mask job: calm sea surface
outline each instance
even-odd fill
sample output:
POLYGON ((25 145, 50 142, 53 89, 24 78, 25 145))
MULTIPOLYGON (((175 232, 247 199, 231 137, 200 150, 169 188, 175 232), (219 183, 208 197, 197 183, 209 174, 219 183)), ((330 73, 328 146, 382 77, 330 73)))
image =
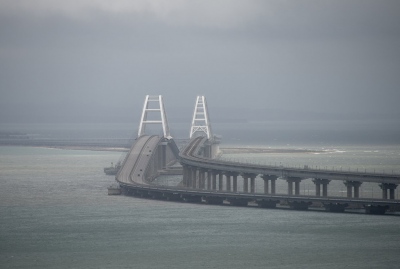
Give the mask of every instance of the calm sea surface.
MULTIPOLYGON (((32 147, 0 146, 0 268, 234 268, 400 268, 400 216, 377 216, 361 214, 338 214, 328 213, 202 205, 157 201, 121 196, 108 196, 106 188, 114 182, 114 177, 103 174, 103 168, 118 160, 122 153, 116 152, 56 149, 32 147)), ((285 165, 311 165, 339 169, 363 169, 399 173, 400 155, 400 145, 355 145, 337 146, 314 144, 285 145, 289 148, 304 148, 320 150, 319 154, 306 153, 286 154, 239 154, 224 155, 226 159, 263 163, 281 163, 285 165)), ((361 195, 378 197, 380 193, 379 186, 363 185, 361 195)), ((176 176, 159 179, 160 184, 174 185, 179 180, 176 176)), ((338 182, 337 186, 329 186, 331 195, 341 195, 342 183, 338 182)), ((312 194, 314 185, 302 182, 302 193, 312 194)), ((286 189, 284 181, 277 191, 284 193, 286 189)), ((260 190, 262 183, 257 183, 260 190)))

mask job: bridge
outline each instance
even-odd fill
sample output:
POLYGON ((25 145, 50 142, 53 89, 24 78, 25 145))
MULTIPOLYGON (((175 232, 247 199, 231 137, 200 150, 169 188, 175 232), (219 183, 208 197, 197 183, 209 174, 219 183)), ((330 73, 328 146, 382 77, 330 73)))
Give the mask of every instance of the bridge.
POLYGON ((170 134, 164 108, 162 96, 146 96, 139 128, 138 136, 126 157, 116 179, 124 194, 148 198, 214 204, 224 204, 238 206, 256 205, 260 207, 269 208, 283 207, 298 210, 314 209, 318 207, 331 212, 344 212, 349 210, 350 206, 364 208, 366 213, 375 214, 384 214, 387 210, 396 211, 400 209, 400 201, 395 199, 394 192, 400 182, 400 175, 311 169, 306 166, 302 168, 292 168, 280 166, 264 165, 225 161, 215 157, 219 154, 219 140, 212 134, 205 97, 201 95, 197 97, 188 144, 180 151, 170 134), (364 182, 373 182, 379 184, 382 190, 382 199, 372 199, 360 198, 359 191, 360 185, 364 182), (155 178, 165 173, 174 174, 183 174, 181 183, 174 187, 166 187, 153 184, 155 178), (328 189, 329 183, 333 180, 342 180, 347 189, 347 197, 341 197, 329 196, 328 189), (311 177, 315 185, 315 196, 300 195, 300 182, 311 177), (147 135, 145 130, 147 124, 162 124, 163 136, 147 135), (287 194, 276 194, 276 180, 284 180, 288 183, 287 194), (256 177, 261 177, 264 183, 263 193, 256 193, 255 182, 256 177), (149 113, 158 113, 159 119, 146 120, 149 113), (238 191, 238 184, 242 184, 241 191, 238 191))

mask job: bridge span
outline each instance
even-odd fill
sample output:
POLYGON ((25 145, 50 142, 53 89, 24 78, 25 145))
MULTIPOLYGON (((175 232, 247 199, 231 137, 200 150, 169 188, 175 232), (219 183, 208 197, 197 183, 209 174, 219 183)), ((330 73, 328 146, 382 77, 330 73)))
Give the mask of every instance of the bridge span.
POLYGON ((225 161, 215 158, 216 146, 213 136, 208 133, 204 136, 193 136, 188 144, 179 152, 178 148, 169 133, 168 128, 164 128, 164 136, 146 135, 141 132, 129 151, 119 172, 116 176, 116 180, 125 194, 148 198, 214 204, 226 204, 238 206, 257 205, 261 207, 272 208, 285 206, 293 209, 302 210, 318 207, 333 212, 345 212, 350 205, 365 209, 365 213, 378 214, 383 214, 389 209, 393 211, 400 211, 400 200, 395 200, 394 191, 400 182, 400 175, 320 170, 304 168, 305 169, 242 163, 225 161), (179 161, 183 168, 182 182, 176 187, 157 186, 151 182, 164 171, 168 170, 179 161), (359 187, 364 182, 376 182, 382 189, 382 199, 367 199, 359 197, 359 187), (347 198, 328 196, 328 185, 331 180, 342 180, 347 188, 347 198), (311 177, 316 187, 315 196, 300 195, 300 181, 311 177), (278 179, 288 181, 288 194, 276 194, 275 183, 278 179), (264 193, 256 193, 255 186, 255 179, 258 175, 264 180, 264 193), (242 191, 238 192, 238 184, 239 180, 243 185, 242 191))
MULTIPOLYGON (((190 142, 179 154, 179 160, 183 166, 183 179, 180 186, 172 187, 159 186, 152 184, 152 180, 160 174, 160 170, 167 168, 169 163, 174 163, 176 155, 173 149, 175 148, 173 140, 167 141, 157 136, 140 136, 135 142, 128 154, 121 169, 116 178, 124 194, 147 198, 213 204, 224 204, 238 206, 258 205, 259 207, 272 208, 284 205, 290 208, 300 210, 306 210, 312 205, 333 212, 344 212, 349 205, 357 205, 365 208, 367 213, 378 214, 383 214, 390 208, 396 208, 400 206, 400 201, 391 199, 366 199, 354 197, 307 196, 296 194, 276 194, 271 187, 270 192, 256 193, 252 181, 256 174, 260 174, 269 181, 274 182, 282 175, 282 169, 285 177, 285 169, 280 167, 268 167, 264 169, 257 165, 232 163, 224 161, 203 157, 204 147, 207 142, 207 137, 194 137, 190 142), (237 192, 237 183, 239 174, 243 181, 243 191, 237 192), (169 156, 165 162, 163 156, 169 156), (250 189, 247 184, 250 179, 250 189), (226 184, 221 184, 224 179, 226 184)), ((328 175, 326 171, 321 171, 321 177, 328 175)), ((319 176, 318 171, 307 171, 309 172, 319 176)), ((379 180, 383 180, 379 175, 375 175, 379 180)), ((306 177, 311 174, 301 174, 306 177)), ((351 179, 352 175, 346 175, 351 179)), ((369 181, 374 179, 367 177, 369 181)))
POLYGON ((119 171, 116 176, 116 181, 121 185, 133 186, 134 185, 149 185, 156 177, 170 169, 177 162, 179 150, 177 146, 173 140, 153 135, 152 136, 146 135, 142 135, 137 138, 126 156, 120 170, 119 171))
MULTIPOLYGON (((243 176, 243 192, 255 193, 255 178, 260 175, 264 181, 264 194, 275 194, 275 182, 278 178, 286 180, 288 184, 288 195, 300 195, 300 190, 299 185, 301 180, 305 179, 312 178, 316 187, 316 196, 321 196, 321 185, 322 187, 322 196, 328 196, 328 185, 330 181, 335 180, 343 181, 347 188, 347 198, 359 198, 359 187, 364 182, 374 182, 380 184, 382 191, 382 199, 394 199, 394 191, 400 182, 400 175, 344 171, 311 169, 307 167, 301 168, 296 168, 280 166, 263 165, 225 161, 217 159, 204 158, 200 151, 201 145, 205 143, 205 138, 197 138, 191 142, 181 154, 181 164, 183 164, 185 177, 184 186, 191 187, 203 187, 205 182, 196 182, 195 172, 200 173, 200 179, 203 179, 203 173, 209 173, 214 181, 216 175, 225 176, 226 184, 226 191, 230 191, 237 192, 237 175, 243 176), (389 196, 387 195, 389 189, 389 196)), ((213 180, 207 187, 209 189, 216 189, 216 185, 213 180)))

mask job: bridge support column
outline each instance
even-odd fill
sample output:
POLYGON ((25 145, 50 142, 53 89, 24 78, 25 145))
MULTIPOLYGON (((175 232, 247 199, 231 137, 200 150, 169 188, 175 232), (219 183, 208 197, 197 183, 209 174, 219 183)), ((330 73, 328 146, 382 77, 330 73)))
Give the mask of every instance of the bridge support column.
POLYGON ((192 188, 196 189, 197 187, 197 169, 196 167, 192 167, 191 172, 191 178, 192 188))
POLYGON ((275 194, 275 182, 277 178, 277 176, 273 175, 262 175, 262 177, 264 181, 264 194, 269 194, 270 190, 271 192, 271 194, 275 194), (271 190, 269 187, 269 181, 271 181, 271 190))
POLYGON ((167 159, 166 155, 167 151, 167 147, 168 143, 166 142, 161 142, 158 148, 158 163, 159 169, 165 169, 167 164, 166 163, 166 159, 167 159))
POLYGON ((184 187, 188 187, 189 177, 189 170, 187 166, 188 165, 182 165, 183 169, 183 177, 182 184, 184 187))
POLYGON ((390 193, 390 199, 394 200, 395 198, 395 189, 389 189, 390 193))
POLYGON ((244 173, 242 174, 243 180, 243 192, 248 193, 249 191, 248 184, 249 186, 249 178, 250 180, 250 192, 253 193, 255 192, 255 179, 257 175, 257 174, 248 173, 244 173))
POLYGON ((251 193, 255 193, 255 181, 256 175, 251 175, 250 178, 250 191, 251 193))
POLYGON ((346 184, 347 190, 347 197, 349 198, 353 198, 352 191, 354 187, 354 198, 359 198, 359 188, 362 183, 363 182, 355 181, 344 181, 345 186, 346 184))
POLYGON ((354 184, 354 196, 355 198, 359 198, 359 188, 361 184, 361 182, 358 184, 354 184))
POLYGON ((314 178, 313 181, 315 183, 316 189, 316 196, 321 196, 321 184, 322 186, 322 195, 323 197, 327 197, 328 190, 327 186, 331 180, 325 179, 314 178))
POLYGON ((276 182, 277 178, 273 179, 271 179, 271 194, 275 194, 276 192, 276 182))
POLYGON ((233 192, 237 192, 237 179, 238 173, 232 173, 233 181, 233 192))
POLYGON ((243 174, 245 175, 242 175, 243 179, 243 192, 248 193, 248 180, 249 176, 247 174, 243 174))
POLYGON ((212 190, 216 190, 216 177, 218 172, 214 170, 211 171, 212 177, 212 190))
POLYGON ((212 178, 211 176, 212 172, 208 170, 207 172, 206 170, 207 178, 207 190, 211 190, 212 186, 211 185, 211 178, 212 178))
POLYGON ((322 184, 324 185, 322 185, 323 195, 322 193, 323 197, 327 197, 328 195, 328 185, 330 181, 331 180, 326 180, 325 178, 325 180, 322 184))
POLYGON ((200 169, 199 172, 199 188, 201 189, 205 189, 205 176, 206 170, 200 169))
POLYGON ((300 183, 302 179, 298 177, 287 177, 288 187, 288 195, 293 195, 293 182, 295 186, 294 194, 296 195, 299 195, 300 193, 300 183))
POLYGON ((229 191, 230 193, 231 189, 231 176, 230 172, 225 172, 226 182, 226 191, 229 191))
POLYGON ((220 170, 219 175, 218 181, 219 189, 218 187, 219 191, 223 191, 223 174, 220 170))
POLYGON ((352 186, 353 185, 349 184, 347 186, 346 184, 347 190, 347 198, 352 198, 352 186))
POLYGON ((193 179, 194 181, 193 172, 193 167, 190 166, 186 166, 186 177, 187 175, 186 187, 192 188, 193 186, 193 179))
POLYGON ((382 199, 388 199, 387 191, 389 190, 389 199, 395 199, 395 189, 397 188, 397 184, 389 183, 382 183, 378 185, 381 187, 382 191, 382 199))

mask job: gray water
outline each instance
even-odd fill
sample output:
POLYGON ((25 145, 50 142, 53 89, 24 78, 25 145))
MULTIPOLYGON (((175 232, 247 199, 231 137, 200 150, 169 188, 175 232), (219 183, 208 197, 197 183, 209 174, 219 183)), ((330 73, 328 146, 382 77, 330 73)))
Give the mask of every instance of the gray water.
MULTIPOLYGON (((149 200, 123 196, 107 196, 107 187, 115 182, 113 177, 103 174, 103 168, 120 159, 122 152, 72 150, 32 147, 0 146, 0 268, 227 268, 400 268, 400 216, 377 216, 360 214, 313 212, 203 205, 149 200)), ((289 124, 268 124, 250 123, 245 126, 217 124, 213 130, 223 135, 223 146, 254 146, 263 147, 319 150, 321 154, 235 154, 222 156, 227 159, 269 164, 274 162, 287 166, 306 165, 339 169, 356 169, 389 173, 400 171, 400 139, 398 125, 382 124, 382 128, 366 125, 341 124, 329 127, 317 124, 300 127, 301 123, 289 124)), ((87 125, 65 124, 24 125, 2 124, 0 131, 15 131, 28 133, 31 139, 65 139, 73 141, 77 139, 128 139, 132 137, 132 125, 118 124, 91 124, 87 125)), ((380 197, 380 190, 377 185, 362 184, 361 197, 380 197)), ((340 196, 344 193, 343 182, 329 183, 329 194, 340 196)), ((313 194, 313 183, 305 179, 301 184, 301 194, 313 194)), ((164 177, 158 180, 158 184, 175 185, 180 181, 180 177, 164 177)), ((170 128, 185 137, 190 127, 183 125, 170 128)), ((287 186, 283 180, 278 180, 277 191, 285 194, 287 186)), ((257 180, 257 190, 262 192, 262 182, 257 180)))
POLYGON ((200 205, 149 200, 123 196, 108 196, 106 188, 114 182, 113 177, 104 175, 102 168, 120 158, 121 153, 115 152, 53 149, 25 147, 0 147, 0 254, 1 268, 394 268, 400 265, 400 234, 399 230, 400 218, 395 216, 378 216, 359 214, 336 214, 320 212, 302 212, 283 210, 200 205))

